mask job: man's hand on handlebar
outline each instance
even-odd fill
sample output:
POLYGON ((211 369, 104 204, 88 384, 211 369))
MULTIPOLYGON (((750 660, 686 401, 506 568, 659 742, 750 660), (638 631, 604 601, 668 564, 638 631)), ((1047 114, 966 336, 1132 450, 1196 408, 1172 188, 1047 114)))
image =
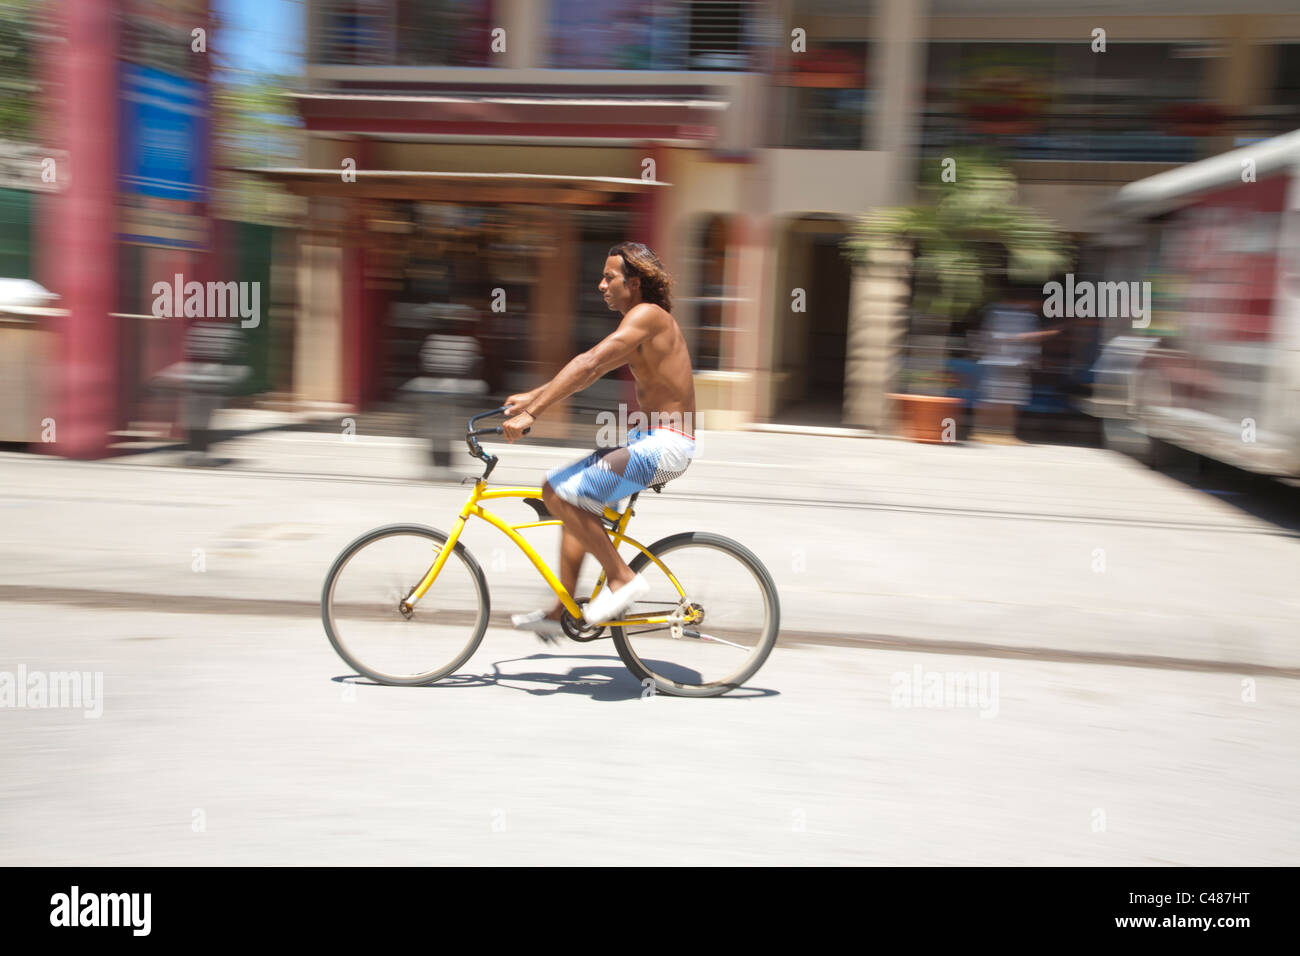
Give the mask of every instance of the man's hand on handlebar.
MULTIPOLYGON (((502 427, 504 437, 512 443, 519 438, 534 424, 535 420, 529 412, 523 411, 506 421, 502 427)), ((507 406, 511 405, 514 399, 507 400, 507 406)))
POLYGON ((512 395, 505 400, 504 406, 507 414, 512 414, 517 410, 521 410, 529 405, 541 392, 541 388, 537 388, 528 392, 512 395))

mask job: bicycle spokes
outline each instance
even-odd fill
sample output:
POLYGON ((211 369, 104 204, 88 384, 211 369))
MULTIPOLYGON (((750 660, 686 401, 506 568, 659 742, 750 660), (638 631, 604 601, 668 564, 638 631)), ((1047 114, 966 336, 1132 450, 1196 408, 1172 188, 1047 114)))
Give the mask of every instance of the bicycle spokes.
POLYGON ((765 572, 755 569, 726 548, 692 540, 658 554, 670 575, 652 561, 638 570, 652 586, 643 604, 661 619, 638 626, 630 614, 622 627, 623 641, 645 672, 663 686, 675 688, 703 688, 732 680, 765 657, 775 633, 775 606, 766 589, 765 572))
POLYGON ((327 629, 340 654, 363 674, 391 683, 418 683, 423 678, 459 666, 480 640, 487 623, 487 596, 477 566, 454 552, 424 596, 416 601, 414 595, 441 549, 430 545, 429 531, 405 527, 385 530, 354 543, 339 559, 326 586, 325 605, 327 629))

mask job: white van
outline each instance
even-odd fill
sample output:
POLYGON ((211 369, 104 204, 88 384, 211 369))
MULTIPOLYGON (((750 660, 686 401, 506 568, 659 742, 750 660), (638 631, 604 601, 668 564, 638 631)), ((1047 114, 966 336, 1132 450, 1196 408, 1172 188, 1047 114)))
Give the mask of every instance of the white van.
POLYGON ((1102 333, 1103 349, 1096 365, 1093 396, 1084 409, 1103 419, 1108 442, 1154 463, 1165 442, 1260 474, 1300 478, 1300 130, 1123 186, 1105 212, 1107 219, 1101 238, 1101 269, 1107 281, 1150 281, 1152 311, 1143 322, 1112 318, 1102 333))

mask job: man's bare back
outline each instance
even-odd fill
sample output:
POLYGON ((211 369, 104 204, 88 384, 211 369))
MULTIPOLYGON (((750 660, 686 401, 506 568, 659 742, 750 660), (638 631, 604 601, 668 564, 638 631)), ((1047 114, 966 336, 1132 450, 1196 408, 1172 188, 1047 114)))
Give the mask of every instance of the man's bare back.
POLYGON ((691 433, 695 410, 693 371, 685 339, 675 319, 658 305, 642 304, 644 308, 655 311, 652 321, 658 328, 636 350, 627 363, 634 378, 638 406, 649 416, 656 416, 660 423, 691 433))

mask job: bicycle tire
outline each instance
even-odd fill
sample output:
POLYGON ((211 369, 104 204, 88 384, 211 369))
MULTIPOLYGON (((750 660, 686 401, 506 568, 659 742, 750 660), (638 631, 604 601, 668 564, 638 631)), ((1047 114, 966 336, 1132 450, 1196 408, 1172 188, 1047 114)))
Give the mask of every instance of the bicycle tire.
MULTIPOLYGON (((647 550, 661 560, 673 551, 696 545, 719 549, 732 555, 749 569, 758 583, 769 611, 763 634, 755 646, 756 653, 743 669, 723 679, 696 684, 688 684, 656 674, 641 661, 622 627, 610 627, 611 635, 621 660, 638 681, 652 680, 658 694, 682 697, 716 697, 741 686, 762 667, 774 647, 779 633, 780 619, 779 595, 769 573, 757 556, 738 542, 720 535, 704 532, 684 532, 661 539, 648 546, 647 550)), ((630 565, 631 570, 638 573, 650 563, 650 557, 640 551, 630 565)), ((690 582, 681 582, 687 593, 689 598, 690 582)))
POLYGON ((453 673, 467 662, 478 648, 486 631, 490 614, 490 595, 483 570, 471 553, 458 541, 452 553, 462 560, 478 591, 479 609, 474 632, 462 651, 451 663, 428 672, 403 678, 375 670, 362 662, 347 649, 346 642, 340 638, 332 613, 333 595, 341 573, 353 557, 369 544, 387 537, 403 534, 425 537, 444 546, 447 540, 446 533, 431 527, 412 524, 392 524, 372 529, 354 540, 337 556, 325 578, 321 598, 322 620, 329 641, 341 658, 361 675, 380 683, 401 686, 419 686, 433 683, 453 673))

